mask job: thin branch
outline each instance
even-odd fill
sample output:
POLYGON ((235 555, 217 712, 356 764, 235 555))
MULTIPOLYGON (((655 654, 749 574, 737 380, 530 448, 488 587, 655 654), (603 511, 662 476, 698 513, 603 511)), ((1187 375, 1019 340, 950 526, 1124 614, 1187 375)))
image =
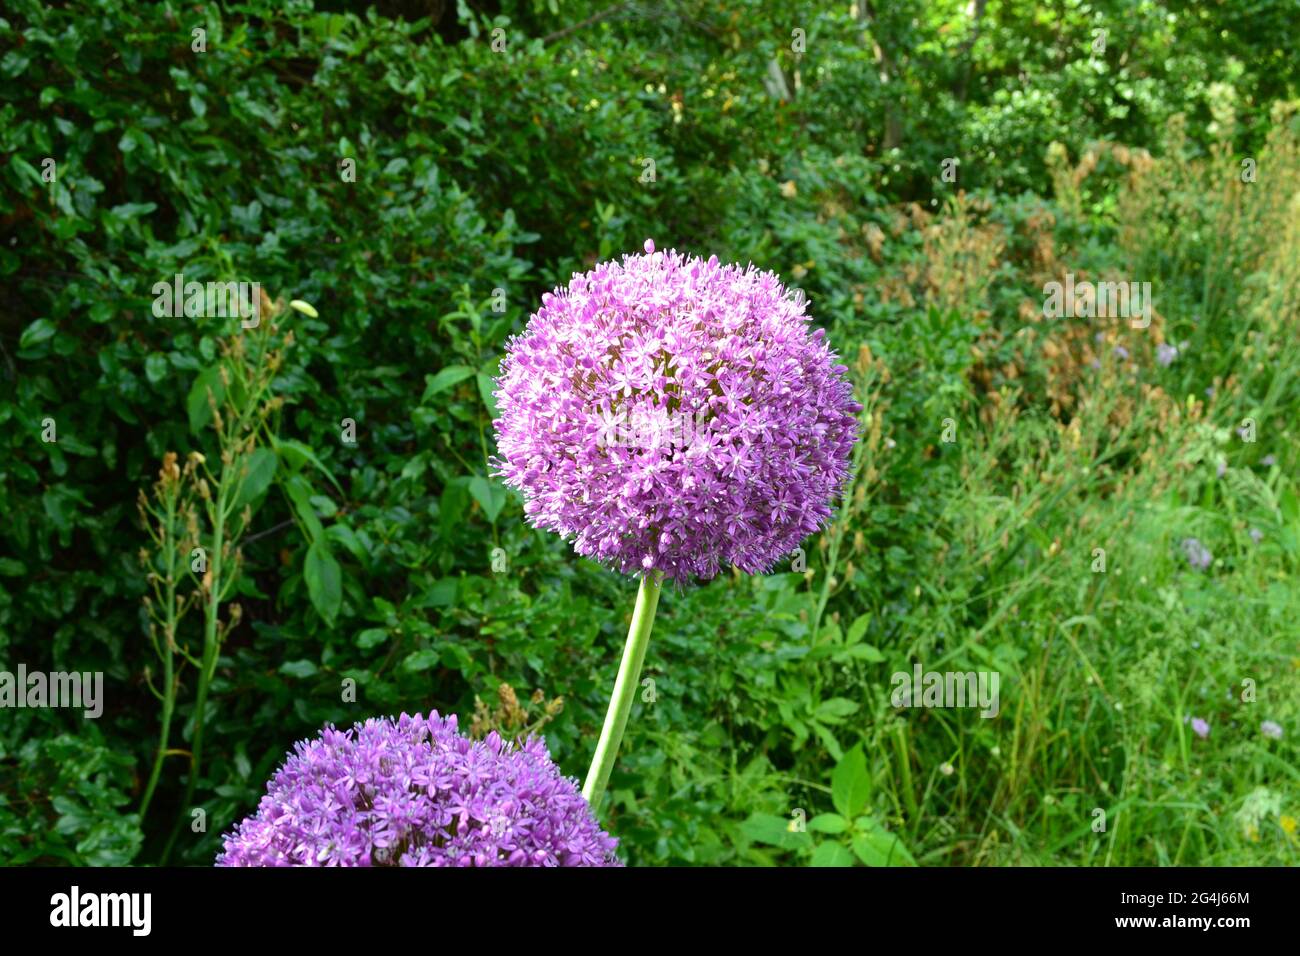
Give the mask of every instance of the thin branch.
POLYGON ((245 546, 263 537, 273 534, 286 528, 294 524, 293 519, 288 519, 260 532, 250 535, 243 539, 243 543, 245 546))
POLYGON ((567 35, 594 24, 622 12, 627 8, 633 5, 630 1, 615 5, 591 16, 582 21, 542 37, 542 43, 546 45, 567 35))

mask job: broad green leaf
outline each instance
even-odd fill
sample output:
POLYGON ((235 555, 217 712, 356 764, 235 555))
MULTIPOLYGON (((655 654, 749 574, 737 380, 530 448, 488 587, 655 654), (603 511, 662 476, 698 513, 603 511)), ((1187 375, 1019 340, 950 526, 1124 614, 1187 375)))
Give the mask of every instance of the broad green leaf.
POLYGON ((504 487, 481 476, 475 476, 470 480, 469 487, 470 493, 483 510, 489 522, 495 522, 507 500, 507 492, 504 487))
POLYGON ((435 375, 425 375, 426 385, 421 401, 426 402, 433 396, 452 387, 462 381, 475 375, 474 369, 470 367, 461 365, 454 365, 442 369, 435 375))
POLYGON ((864 614, 856 618, 847 631, 845 637, 845 644, 850 645, 856 644, 864 637, 870 621, 870 614, 864 614))
POLYGON ((341 568, 329 551, 325 539, 322 535, 316 539, 308 549, 304 566, 304 575, 312 604, 325 621, 332 625, 341 606, 342 594, 341 568))
POLYGON ((274 477, 278 463, 278 456, 269 448, 256 448, 245 460, 246 472, 243 479, 236 502, 237 510, 258 500, 266 491, 274 477))
POLYGON ((439 501, 440 536, 444 539, 449 538, 453 530, 462 518, 469 503, 469 496, 466 488, 466 484, 461 478, 448 483, 444 489, 439 501))
POLYGON ((295 472, 301 469, 304 463, 310 463, 327 478, 339 493, 343 494, 343 489, 332 473, 311 448, 302 442, 291 440, 280 440, 273 438, 272 446, 280 456, 290 471, 295 472))
MULTIPOLYGON (((352 528, 340 521, 336 521, 326 529, 327 536, 332 542, 340 544, 355 558, 365 566, 369 563, 370 553, 360 538, 352 528)), ((312 500, 319 500, 319 496, 312 500)))
POLYGON ((838 624, 833 622, 827 622, 821 627, 818 639, 819 644, 827 644, 838 645, 842 640, 842 633, 838 624))
POLYGON ((299 678, 308 678, 316 674, 318 669, 315 663, 306 659, 292 661, 288 661, 280 665, 279 672, 291 676, 299 678))
POLYGON ((885 660, 884 655, 874 646, 870 644, 860 643, 839 650, 831 658, 837 662, 842 662, 848 660, 862 660, 871 663, 879 663, 885 660))
POLYGON ((915 861, 896 834, 887 831, 871 820, 865 828, 861 825, 869 822, 862 819, 854 822, 859 830, 853 837, 851 842, 854 854, 867 866, 916 866, 915 861))
POLYGON ((431 649, 422 649, 407 655, 402 664, 404 670, 411 672, 422 672, 438 665, 441 661, 441 656, 438 651, 431 649))
POLYGON ((846 752, 835 768, 832 774, 832 801, 836 809, 842 816, 851 818, 859 814, 866 806, 869 798, 871 785, 862 745, 858 744, 846 752))
POLYGON ((813 731, 822 742, 833 759, 838 762, 843 756, 844 751, 831 729, 816 719, 810 722, 813 731))
POLYGON ((790 830, 792 820, 768 814, 754 813, 739 825, 740 832, 750 840, 757 843, 776 846, 785 849, 797 849, 809 846, 812 838, 805 832, 790 830))
POLYGON ((18 345, 22 349, 26 349, 46 341, 54 335, 57 329, 53 322, 46 318, 39 318, 28 325, 21 334, 18 345))
POLYGON ((187 411, 191 433, 197 435, 207 426, 212 419, 208 395, 209 389, 218 406, 224 401, 225 387, 220 376, 220 365, 215 365, 206 369, 199 374, 191 388, 187 398, 187 411))
POLYGON ((458 588, 458 579, 454 577, 447 577, 439 580, 426 590, 416 599, 412 602, 412 606, 420 608, 447 607, 454 604, 458 588))
POLYGON ((816 710, 816 717, 820 720, 831 723, 835 723, 857 712, 861 706, 855 702, 841 697, 836 697, 823 701, 816 710))
POLYGON ((842 833, 849 828, 848 820, 836 813, 826 813, 813 817, 807 824, 807 829, 811 832, 834 834, 842 833))
POLYGON ((811 865, 815 867, 850 867, 854 865, 853 855, 842 845, 832 842, 826 842, 818 845, 812 856, 811 865))
POLYGON ((492 419, 499 418, 499 413, 493 393, 495 386, 494 380, 486 374, 478 373, 477 379, 480 395, 492 419))
POLYGON ((0 557, 0 575, 11 577, 21 576, 27 574, 27 567, 19 560, 7 557, 0 557))
POLYGON ((169 368, 166 357, 162 353, 154 352, 145 359, 145 371, 148 381, 152 384, 157 384, 166 378, 169 368))
POLYGON ((324 538, 324 528, 311 503, 314 493, 310 485, 302 475, 295 475, 281 484, 290 500, 299 519, 306 527, 309 537, 313 544, 324 538))
POLYGON ((444 666, 450 669, 465 673, 471 669, 472 660, 468 652, 460 645, 450 642, 446 642, 441 645, 441 659, 444 666))

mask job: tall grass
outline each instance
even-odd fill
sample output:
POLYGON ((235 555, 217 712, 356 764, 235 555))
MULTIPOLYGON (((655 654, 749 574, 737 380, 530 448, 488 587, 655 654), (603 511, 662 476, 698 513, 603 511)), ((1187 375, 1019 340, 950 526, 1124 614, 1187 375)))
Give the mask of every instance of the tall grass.
MULTIPOLYGON (((1114 219, 1114 262, 1096 261, 1084 245, 1064 251, 1063 271, 1117 271, 1126 279, 1153 282, 1162 322, 1145 331, 1093 322, 1088 350, 1100 364, 1051 364, 1045 394, 1074 393, 1068 413, 1027 392, 998 403, 961 449, 962 467, 934 511, 951 558, 933 570, 927 611, 902 636, 906 655, 926 659, 926 669, 1001 669, 1004 710, 995 722, 952 709, 895 713, 879 702, 864 734, 878 759, 875 782, 923 860, 971 863, 1208 864, 1297 862, 1300 784, 1293 733, 1300 710, 1296 567, 1300 517, 1292 481, 1299 380, 1300 152, 1294 129, 1281 124, 1256 166, 1268 185, 1242 181, 1240 160, 1221 149, 1209 157, 1189 158, 1176 129, 1164 158, 1136 162, 1120 186, 1114 219), (1196 537, 1215 555, 1206 571, 1191 568, 1179 545, 1196 537), (1181 348, 1168 369, 1152 360, 1160 338, 1181 348), (1257 423, 1257 442, 1247 444, 1235 430, 1249 416, 1257 423), (1260 732, 1265 719, 1291 729, 1281 742, 1260 732), (1128 348, 1097 355, 1097 333, 1128 348), (1193 732, 1192 717, 1209 723, 1208 738, 1193 732)), ((1043 352, 1077 350, 1088 337, 1068 327, 1040 330, 1043 352)))
MULTIPOLYGON (((683 641, 664 650, 666 674, 683 673, 698 653, 688 629, 727 588, 726 606, 756 606, 757 616, 705 641, 740 641, 729 676, 688 697, 716 703, 701 732, 685 737, 663 713, 642 713, 642 766, 667 764, 657 800, 678 800, 718 826, 661 835, 665 854, 718 860, 732 841, 747 862, 772 863, 809 853, 818 838, 772 826, 830 810, 832 767, 861 742, 870 778, 869 812, 900 837, 921 864, 1143 865, 1294 864, 1299 861, 1300 593, 1300 511, 1294 486, 1300 317, 1300 147, 1294 129, 1282 123, 1257 165, 1269 188, 1241 181, 1239 156, 1188 156, 1175 127, 1161 157, 1098 145, 1091 159, 1058 174, 1055 212, 1035 208, 1009 226, 987 202, 960 197, 937 217, 915 209, 897 216, 894 235, 915 257, 891 265, 885 293, 915 315, 905 349, 854 316, 841 317, 837 334, 869 399, 860 480, 803 574, 722 582, 669 603, 683 641), (1041 283, 1066 272, 1153 283, 1157 319, 1145 330, 1120 319, 1044 320, 1041 283), (890 703, 890 675, 920 662, 927 671, 998 671, 1002 712, 991 720, 969 709, 898 709, 890 703), (1088 176, 1115 175, 1108 203, 1089 202, 1088 176), (1182 546, 1193 537, 1213 554, 1209 568, 1192 567, 1182 546), (872 650, 848 654, 842 635, 852 629, 872 650), (956 442, 940 441, 942 418, 956 420, 956 442), (1169 366, 1155 360, 1161 343, 1179 348, 1169 366), (1248 416, 1257 422, 1255 443, 1236 432, 1248 416), (904 412, 899 396, 910 387, 923 395, 904 412), (1266 720, 1286 729, 1280 741, 1260 730, 1266 720), (714 750, 728 738, 749 744, 714 750)), ((628 798, 623 826, 635 827, 639 808, 628 798)))

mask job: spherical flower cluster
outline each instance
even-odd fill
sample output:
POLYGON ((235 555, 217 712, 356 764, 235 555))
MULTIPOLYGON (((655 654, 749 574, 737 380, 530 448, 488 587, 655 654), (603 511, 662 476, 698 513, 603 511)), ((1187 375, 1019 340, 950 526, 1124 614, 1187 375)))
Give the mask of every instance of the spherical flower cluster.
POLYGON ((226 835, 217 866, 618 866, 616 840, 602 831, 573 781, 562 776, 539 738, 531 738, 520 747, 505 744, 495 732, 476 742, 458 733, 455 715, 444 718, 433 714, 370 719, 344 732, 327 726, 315 740, 301 741, 271 781, 256 813, 226 835))
POLYGON ((773 273, 655 250, 647 240, 646 253, 599 265, 543 299, 524 332, 511 340, 495 393, 500 413, 495 423, 499 455, 493 464, 507 485, 523 492, 525 514, 534 525, 573 540, 575 551, 627 573, 657 571, 670 578, 711 578, 729 564, 751 573, 767 571, 831 518, 833 500, 846 486, 860 406, 821 329, 812 330, 801 296, 789 293, 773 273))

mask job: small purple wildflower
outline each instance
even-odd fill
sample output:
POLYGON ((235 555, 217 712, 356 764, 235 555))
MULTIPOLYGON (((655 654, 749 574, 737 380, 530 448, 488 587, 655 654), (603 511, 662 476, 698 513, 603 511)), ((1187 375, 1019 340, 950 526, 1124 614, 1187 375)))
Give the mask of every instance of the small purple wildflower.
POLYGON ((1264 537, 1263 533, 1260 529, 1252 527, 1249 531, 1249 536, 1251 537, 1252 541, 1258 544, 1264 537))
POLYGON ((1116 345, 1113 350, 1115 355, 1122 360, 1127 360, 1130 356, 1129 352, 1123 345, 1116 345))
POLYGON ((1201 718, 1197 717, 1193 717, 1190 722, 1192 730, 1200 737, 1204 739, 1208 738, 1210 731, 1210 726, 1208 722, 1201 718))
POLYGON ((1179 352, 1177 347, 1166 343, 1163 343, 1157 346, 1156 355, 1157 362, 1163 367, 1169 367, 1178 356, 1179 352))
POLYGON ((1198 570, 1206 570, 1212 564, 1213 558, 1211 553, 1198 539, 1188 537, 1181 542, 1181 548, 1185 557, 1192 568, 1198 570))
POLYGON ((1226 472, 1227 468, 1226 462, 1222 461, 1219 461, 1216 468, 1216 475, 1218 478, 1222 478, 1226 472))
POLYGON ((1283 728, 1277 722, 1270 720, 1264 720, 1260 726, 1260 730, 1263 735, 1271 739, 1277 740, 1281 740, 1284 735, 1283 728))
POLYGON ((648 239, 645 255, 629 255, 573 277, 567 287, 546 295, 522 334, 511 338, 497 384, 497 474, 524 496, 524 512, 531 524, 572 540, 575 551, 629 574, 660 570, 667 578, 712 578, 729 563, 749 573, 765 572, 831 519, 831 502, 846 486, 861 407, 822 329, 811 329, 803 298, 789 293, 773 273, 655 250, 648 239), (688 423, 688 442, 660 441, 661 427, 647 440, 613 444, 601 439, 615 422, 659 422, 668 418, 688 423))
POLYGON ((1268 467, 1272 467, 1276 462, 1276 457, 1272 454, 1267 454, 1260 461, 1261 466, 1268 467))
POLYGON ((256 812, 226 835, 216 866, 617 866, 616 841, 601 829, 573 781, 561 775, 540 738, 530 738, 521 746, 508 745, 494 732, 478 742, 458 734, 456 717, 431 712, 427 720, 420 715, 366 720, 343 732, 328 726, 315 739, 300 741, 270 782, 256 812))

